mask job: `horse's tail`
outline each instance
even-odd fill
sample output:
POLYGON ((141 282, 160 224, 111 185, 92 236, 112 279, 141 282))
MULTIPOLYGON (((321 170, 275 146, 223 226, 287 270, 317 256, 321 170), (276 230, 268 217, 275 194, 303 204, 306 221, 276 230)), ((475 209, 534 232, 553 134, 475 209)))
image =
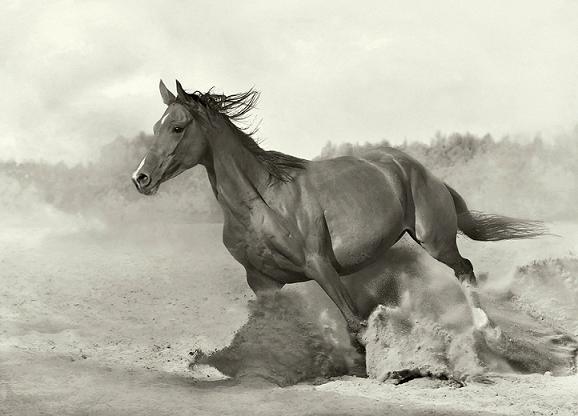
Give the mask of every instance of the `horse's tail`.
POLYGON ((464 234, 473 240, 482 241, 495 241, 511 239, 521 239, 538 237, 547 234, 548 230, 541 221, 525 220, 468 210, 466 203, 464 200, 456 191, 446 184, 446 186, 450 193, 453 199, 458 219, 458 229, 464 234))

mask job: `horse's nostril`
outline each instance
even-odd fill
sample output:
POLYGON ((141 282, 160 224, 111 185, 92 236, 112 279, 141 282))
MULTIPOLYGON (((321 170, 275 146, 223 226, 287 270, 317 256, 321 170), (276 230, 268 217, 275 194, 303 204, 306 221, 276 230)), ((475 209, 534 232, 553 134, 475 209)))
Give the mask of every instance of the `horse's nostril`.
POLYGON ((137 177, 137 181, 138 181, 140 185, 145 186, 149 184, 150 182, 150 177, 147 175, 143 173, 140 173, 137 177))

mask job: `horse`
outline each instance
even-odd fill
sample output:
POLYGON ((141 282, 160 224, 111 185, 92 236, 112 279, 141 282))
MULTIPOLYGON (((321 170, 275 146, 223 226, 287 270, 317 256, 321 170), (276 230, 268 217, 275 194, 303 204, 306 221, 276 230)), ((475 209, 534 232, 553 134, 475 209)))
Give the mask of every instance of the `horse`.
POLYGON ((475 328, 497 337, 500 329, 491 322, 481 306, 472 262, 460 255, 456 241, 458 231, 475 240, 488 241, 537 237, 546 233, 542 223, 471 211, 457 191, 436 177, 414 158, 397 149, 387 148, 359 157, 344 156, 328 160, 307 160, 275 151, 265 150, 253 139, 254 133, 240 125, 257 103, 260 94, 252 89, 243 93, 227 95, 196 91, 188 94, 176 80, 176 97, 161 80, 159 87, 166 110, 153 129, 155 138, 149 150, 132 176, 132 180, 140 194, 153 195, 162 183, 197 165, 205 167, 212 190, 224 214, 223 243, 230 253, 245 269, 247 282, 257 297, 267 292, 280 290, 285 284, 315 280, 339 309, 345 320, 353 343, 360 349, 359 335, 367 324, 367 316, 361 316, 340 277, 367 268, 406 233, 434 258, 453 269, 471 309, 475 328))

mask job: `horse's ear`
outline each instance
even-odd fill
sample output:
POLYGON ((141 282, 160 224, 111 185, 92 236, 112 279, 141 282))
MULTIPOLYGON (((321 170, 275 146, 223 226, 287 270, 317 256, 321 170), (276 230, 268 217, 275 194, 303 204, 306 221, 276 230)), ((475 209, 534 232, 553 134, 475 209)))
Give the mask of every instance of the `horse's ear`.
POLYGON ((173 103, 176 99, 175 95, 171 92, 167 88, 162 80, 160 80, 159 86, 161 97, 162 95, 163 102, 167 105, 169 105, 173 103))
POLYGON ((187 101, 188 97, 188 95, 183 88, 181 84, 178 80, 176 80, 177 94, 177 96, 181 98, 186 101, 187 101))

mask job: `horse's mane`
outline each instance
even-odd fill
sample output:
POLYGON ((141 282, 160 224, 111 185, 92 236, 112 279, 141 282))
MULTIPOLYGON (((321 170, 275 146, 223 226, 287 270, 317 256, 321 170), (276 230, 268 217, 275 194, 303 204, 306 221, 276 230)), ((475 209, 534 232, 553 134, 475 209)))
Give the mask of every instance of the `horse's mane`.
POLYGON ((242 145, 254 155, 262 164, 271 177, 283 182, 289 182, 293 180, 295 175, 295 170, 301 170, 306 168, 308 161, 294 156, 275 151, 269 151, 262 148, 254 137, 258 129, 251 129, 245 125, 249 116, 250 111, 255 108, 260 96, 259 92, 253 89, 240 93, 230 95, 216 94, 211 89, 205 93, 197 91, 191 94, 187 94, 189 99, 201 104, 208 110, 219 114, 226 119, 237 134, 242 145))

